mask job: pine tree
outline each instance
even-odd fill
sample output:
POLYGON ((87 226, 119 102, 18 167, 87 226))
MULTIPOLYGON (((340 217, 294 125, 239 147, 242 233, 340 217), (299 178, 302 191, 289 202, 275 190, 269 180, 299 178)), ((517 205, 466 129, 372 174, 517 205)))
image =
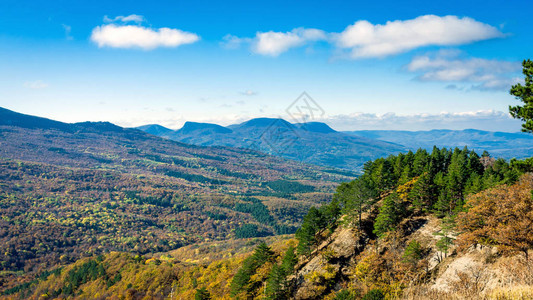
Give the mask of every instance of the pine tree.
POLYGON ((209 300, 211 299, 211 295, 210 294, 205 287, 203 287, 201 288, 196 290, 195 299, 196 300, 209 300))
POLYGON ((525 132, 533 133, 533 61, 527 59, 522 62, 525 85, 519 83, 512 86, 510 90, 510 94, 514 96, 523 103, 523 106, 518 105, 516 106, 509 106, 509 112, 514 118, 519 119, 524 122, 522 125, 522 131, 525 132))
POLYGON ((262 242, 257 246, 252 255, 243 261, 243 265, 237 272, 233 278, 230 286, 231 294, 232 296, 236 296, 243 292, 248 293, 251 289, 250 285, 250 281, 251 277, 255 274, 258 268, 268 261, 272 261, 274 257, 274 252, 265 244, 267 243, 262 242))
POLYGON ((384 199, 382 205, 379 210, 379 213, 374 224, 374 233, 378 236, 382 236, 389 231, 393 230, 395 225, 399 222, 401 215, 401 211, 399 208, 399 203, 398 198, 396 194, 391 194, 384 199))
POLYGON ((285 287, 286 274, 282 267, 277 264, 274 264, 269 274, 267 279, 265 293, 267 299, 287 299, 285 292, 284 285, 285 287))
POLYGON ((389 189, 393 186, 395 182, 393 176, 394 178, 394 170, 391 162, 387 159, 381 158, 376 160, 373 164, 371 173, 371 177, 374 185, 379 192, 385 191, 389 189))
POLYGON ((402 256, 402 262, 412 265, 412 267, 415 267, 419 260, 422 258, 423 252, 422 246, 416 240, 412 240, 407 246, 404 251, 404 253, 402 256))
POLYGON ((415 157, 412 168, 414 177, 415 176, 420 176, 425 170, 426 165, 428 161, 429 156, 426 150, 419 148, 421 149, 418 149, 414 156, 415 157))
POLYGON ((351 182, 342 191, 339 198, 344 202, 343 213, 347 215, 347 219, 351 221, 355 219, 357 220, 358 227, 361 228, 361 221, 362 213, 364 212, 372 205, 377 194, 375 190, 372 186, 372 182, 368 175, 363 175, 351 182))
POLYGON ((288 295, 287 276, 292 273, 297 262, 297 258, 294 251, 294 248, 291 244, 285 253, 280 265, 275 264, 271 270, 268 276, 266 288, 266 299, 289 299, 288 295))

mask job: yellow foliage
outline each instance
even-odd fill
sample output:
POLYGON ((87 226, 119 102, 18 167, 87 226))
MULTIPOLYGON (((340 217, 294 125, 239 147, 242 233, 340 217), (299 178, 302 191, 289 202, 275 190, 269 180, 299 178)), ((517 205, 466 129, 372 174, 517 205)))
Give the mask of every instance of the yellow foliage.
POLYGON ((396 191, 397 192, 400 199, 404 202, 408 201, 408 195, 411 190, 416 182, 418 181, 419 177, 416 177, 411 180, 399 186, 398 187, 396 191))

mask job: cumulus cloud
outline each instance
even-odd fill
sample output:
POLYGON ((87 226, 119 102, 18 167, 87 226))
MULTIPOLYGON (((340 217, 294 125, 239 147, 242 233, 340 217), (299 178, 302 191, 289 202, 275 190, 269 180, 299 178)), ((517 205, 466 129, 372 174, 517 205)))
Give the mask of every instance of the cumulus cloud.
POLYGON ((231 35, 226 35, 222 44, 224 48, 231 49, 239 48, 243 44, 251 44, 251 49, 254 53, 263 55, 276 57, 292 48, 304 46, 310 43, 327 39, 327 35, 324 31, 316 29, 297 28, 287 32, 277 32, 273 31, 263 32, 257 32, 255 37, 251 38, 242 38, 231 35))
POLYGON ((49 85, 41 80, 38 80, 34 81, 29 81, 24 83, 24 87, 26 88, 33 89, 43 89, 48 87, 49 85))
POLYGON ((471 84, 473 89, 486 90, 497 90, 508 89, 513 84, 517 83, 521 79, 517 76, 521 68, 520 62, 482 59, 480 58, 462 58, 458 52, 453 53, 439 52, 437 54, 431 55, 425 55, 414 57, 411 62, 407 65, 407 70, 419 73, 418 79, 424 81, 461 82, 471 84))
POLYGON ((222 40, 221 45, 223 48, 230 49, 236 49, 240 48, 243 44, 247 43, 251 43, 253 39, 249 38, 240 38, 236 36, 229 34, 227 34, 227 35, 223 37, 223 42, 222 40))
POLYGON ((483 111, 453 112, 444 112, 433 114, 424 113, 407 115, 398 115, 394 113, 377 114, 367 113, 356 113, 341 115, 330 116, 321 120, 327 123, 337 130, 351 131, 354 130, 413 130, 444 129, 454 129, 458 130, 471 128, 484 130, 516 132, 520 130, 520 121, 514 119, 506 112, 491 110, 483 111))
POLYGON ((505 34, 495 27, 475 20, 468 17, 424 15, 414 19, 389 21, 384 24, 373 24, 365 20, 360 20, 348 26, 341 33, 327 33, 318 29, 297 28, 287 32, 277 32, 273 31, 259 32, 252 38, 242 38, 231 35, 225 36, 222 44, 224 48, 234 49, 238 48, 244 43, 251 44, 253 53, 271 56, 277 56, 291 48, 302 46, 315 41, 325 40, 338 48, 349 52, 349 57, 354 59, 390 56, 426 46, 450 46, 466 44, 489 39, 505 37, 505 34))
POLYGON ((140 48, 145 50, 149 50, 161 47, 177 47, 181 45, 194 43, 200 39, 199 36, 193 33, 182 31, 178 29, 164 28, 154 29, 136 25, 125 25, 107 24, 94 28, 91 35, 91 40, 100 47, 125 48, 140 48))
POLYGON ((460 18, 452 15, 442 17, 434 15, 425 15, 409 20, 390 21, 383 25, 379 24, 375 25, 365 20, 358 21, 339 34, 335 34, 334 38, 338 47, 350 49, 352 58, 384 57, 408 51, 416 48, 433 45, 441 46, 460 45, 488 39, 504 37, 505 35, 496 28, 467 17, 460 18))
POLYGON ((275 32, 273 31, 256 33, 256 38, 253 47, 254 52, 264 55, 276 56, 290 49, 290 48, 302 46, 310 42, 322 40, 326 40, 326 33, 317 29, 310 29, 298 28, 288 32, 275 32))

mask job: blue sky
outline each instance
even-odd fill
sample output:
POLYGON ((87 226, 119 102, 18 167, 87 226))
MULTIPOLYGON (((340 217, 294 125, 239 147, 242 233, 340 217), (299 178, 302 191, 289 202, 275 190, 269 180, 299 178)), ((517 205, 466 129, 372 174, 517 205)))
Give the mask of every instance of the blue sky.
POLYGON ((520 131, 520 123, 508 117, 507 106, 518 102, 508 94, 509 86, 521 79, 520 61, 533 54, 533 36, 530 32, 532 4, 525 1, 344 1, 270 1, 266 2, 242 1, 112 1, 20 1, 4 0, 0 4, 0 107, 68 122, 106 120, 125 126, 157 123, 177 129, 187 120, 218 123, 226 125, 261 116, 289 118, 285 109, 305 90, 325 112, 313 118, 341 130, 378 129, 398 129, 417 130, 437 128, 520 131))

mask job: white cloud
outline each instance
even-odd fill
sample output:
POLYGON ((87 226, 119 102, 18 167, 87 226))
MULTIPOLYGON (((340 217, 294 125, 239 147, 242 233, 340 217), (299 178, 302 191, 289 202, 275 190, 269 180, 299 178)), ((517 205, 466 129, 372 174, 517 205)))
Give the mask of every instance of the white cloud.
POLYGON ((227 34, 227 35, 223 37, 223 42, 222 40, 221 45, 223 48, 230 49, 239 49, 241 46, 243 44, 252 42, 252 39, 248 38, 240 38, 236 36, 229 34, 227 34))
POLYGON ((309 43, 327 39, 327 35, 323 30, 313 29, 297 28, 287 32, 276 32, 272 31, 264 32, 257 32, 255 38, 242 38, 231 35, 227 35, 223 38, 222 47, 229 49, 237 49, 243 44, 251 44, 251 48, 252 52, 263 55, 276 57, 292 48, 304 46, 309 43))
POLYGON ((472 84, 472 88, 483 90, 492 90, 509 89, 512 84, 514 84, 521 79, 515 76, 521 70, 521 66, 520 62, 516 62, 484 59, 478 58, 462 58, 458 52, 452 53, 440 52, 435 55, 425 55, 414 57, 411 62, 407 65, 407 69, 412 72, 419 72, 418 80, 427 81, 460 82, 472 84))
POLYGON ((43 89, 48 87, 49 85, 46 83, 40 80, 35 80, 37 81, 29 81, 24 83, 24 87, 26 88, 33 89, 43 89))
POLYGON ((416 48, 433 45, 441 46, 460 45, 488 39, 504 37, 505 35, 496 28, 467 17, 447 16, 424 15, 410 20, 389 21, 383 25, 379 24, 375 25, 365 20, 358 21, 339 34, 334 34, 334 38, 338 47, 350 49, 352 58, 384 57, 408 51, 416 48))
POLYGON ((130 14, 132 15, 124 16, 118 16, 114 18, 110 18, 106 15, 103 20, 106 23, 121 22, 125 23, 132 22, 140 24, 146 21, 146 20, 143 15, 130 14))
POLYGON ((199 36, 193 33, 185 32, 178 29, 165 28, 153 29, 141 26, 133 25, 121 25, 110 24, 94 27, 91 36, 91 40, 96 43, 100 47, 125 48, 139 48, 149 50, 159 47, 177 47, 184 44, 190 44, 200 40, 199 36))
POLYGON ((373 24, 365 20, 360 20, 347 27, 340 33, 327 33, 318 29, 297 28, 287 32, 277 32, 273 31, 259 32, 252 38, 242 38, 227 34, 223 39, 222 46, 229 49, 239 48, 244 42, 252 45, 252 51, 258 54, 272 56, 277 56, 291 48, 300 47, 312 42, 323 40, 333 44, 340 49, 349 50, 349 57, 354 59, 361 58, 384 57, 401 53, 425 46, 446 46, 461 45, 489 39, 506 37, 498 28, 467 17, 425 15, 414 19, 390 21, 384 24, 373 24))
POLYGON ((260 32, 256 34, 256 36, 253 47, 254 52, 264 55, 276 56, 290 49, 290 48, 302 46, 310 42, 322 40, 326 40, 326 33, 317 29, 310 29, 298 28, 288 32, 276 32, 272 31, 266 32, 260 32))
POLYGON ((451 112, 443 112, 435 114, 424 113, 407 115, 399 115, 390 112, 385 114, 357 113, 331 116, 320 120, 332 126, 333 129, 346 131, 359 130, 418 130, 441 129, 453 129, 458 130, 471 128, 476 129, 495 131, 502 131, 515 132, 520 131, 520 121, 514 119, 506 112, 489 110, 483 111, 451 112))

